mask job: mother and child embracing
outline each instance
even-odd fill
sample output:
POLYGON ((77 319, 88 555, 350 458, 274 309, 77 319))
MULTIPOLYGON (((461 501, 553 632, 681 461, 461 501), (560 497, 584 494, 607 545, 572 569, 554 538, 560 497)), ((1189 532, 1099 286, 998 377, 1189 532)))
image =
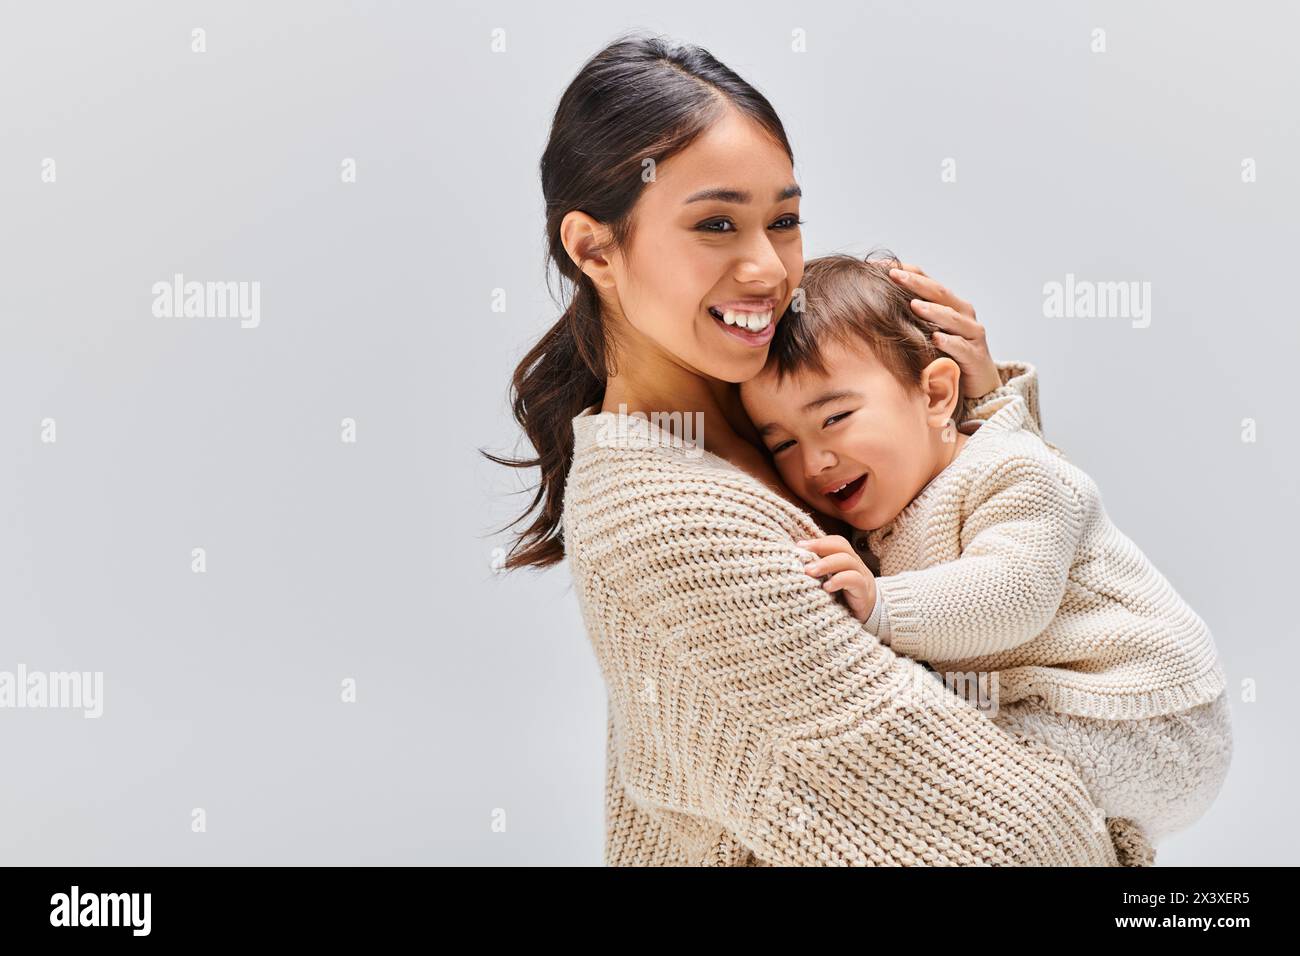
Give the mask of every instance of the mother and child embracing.
POLYGON ((1104 510, 1097 484, 1042 435, 1034 367, 993 361, 974 309, 917 267, 887 256, 828 255, 805 262, 792 150, 771 103, 703 48, 629 34, 592 56, 560 97, 541 164, 549 255, 571 291, 563 316, 524 357, 512 380, 513 411, 536 455, 493 460, 540 471, 540 483, 506 567, 548 567, 565 559, 608 695, 604 854, 607 865, 1151 865, 1157 842, 1201 818, 1220 792, 1232 758, 1226 679, 1207 626, 1104 510), (955 692, 951 674, 980 676, 979 699, 955 692), (665 422, 696 421, 691 437, 665 422))

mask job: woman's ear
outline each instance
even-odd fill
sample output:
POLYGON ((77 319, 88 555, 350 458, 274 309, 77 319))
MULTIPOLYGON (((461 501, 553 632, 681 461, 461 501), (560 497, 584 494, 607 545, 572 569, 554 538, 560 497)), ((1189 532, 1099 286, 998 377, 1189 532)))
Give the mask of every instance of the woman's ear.
POLYGON ((960 399, 960 368, 952 358, 940 357, 931 362, 921 373, 921 389, 927 400, 927 418, 931 426, 937 429, 941 429, 946 426, 953 415, 960 399))
POLYGON ((609 228, 584 212, 574 210, 565 215, 560 228, 560 239, 571 259, 599 288, 613 287, 614 279, 611 264, 603 252, 611 237, 609 228))

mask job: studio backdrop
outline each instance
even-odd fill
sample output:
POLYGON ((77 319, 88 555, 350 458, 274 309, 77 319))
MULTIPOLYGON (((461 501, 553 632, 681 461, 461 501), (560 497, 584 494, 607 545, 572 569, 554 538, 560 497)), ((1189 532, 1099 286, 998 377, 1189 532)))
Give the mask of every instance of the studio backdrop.
POLYGON ((1231 775, 1211 813, 1161 848, 1160 865, 1294 863, 1297 505, 1294 364, 1300 342, 1293 292, 1300 225, 1300 132, 1293 44, 1300 17, 1291 5, 1180 3, 454 3, 8 3, 0 14, 0 669, 0 862, 27 864, 600 864, 606 732, 606 694, 566 568, 502 574, 510 521, 525 507, 536 475, 499 468, 480 454, 527 452, 506 398, 513 367, 562 310, 547 274, 538 164, 558 98, 585 60, 618 35, 638 29, 703 46, 764 93, 782 117, 794 151, 806 257, 887 246, 974 302, 996 358, 1034 363, 1045 434, 1096 480, 1111 515, 1211 627, 1228 679, 1236 747, 1231 775))

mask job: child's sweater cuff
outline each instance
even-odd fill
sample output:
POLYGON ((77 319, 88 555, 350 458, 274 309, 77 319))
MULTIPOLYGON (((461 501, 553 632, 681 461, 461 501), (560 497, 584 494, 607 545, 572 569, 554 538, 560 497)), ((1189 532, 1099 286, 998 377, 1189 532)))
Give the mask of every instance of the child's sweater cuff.
POLYGON ((880 577, 876 581, 878 600, 883 614, 888 616, 889 637, 887 642, 896 653, 914 658, 925 657, 925 643, 919 612, 906 575, 880 577))
POLYGON ((875 604, 870 616, 864 623, 865 628, 879 639, 881 643, 887 646, 890 644, 891 635, 888 612, 881 589, 877 585, 875 604))

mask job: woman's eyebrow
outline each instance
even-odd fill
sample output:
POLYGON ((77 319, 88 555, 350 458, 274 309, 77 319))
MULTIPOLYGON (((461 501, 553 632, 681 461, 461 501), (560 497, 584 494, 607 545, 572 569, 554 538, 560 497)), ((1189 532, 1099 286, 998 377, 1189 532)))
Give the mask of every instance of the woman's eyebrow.
MULTIPOLYGON (((693 194, 683 201, 683 205, 701 201, 717 201, 744 204, 751 202, 752 194, 745 190, 726 187, 718 187, 700 191, 693 194)), ((774 201, 779 202, 802 195, 800 187, 796 184, 792 184, 778 191, 774 201)))

